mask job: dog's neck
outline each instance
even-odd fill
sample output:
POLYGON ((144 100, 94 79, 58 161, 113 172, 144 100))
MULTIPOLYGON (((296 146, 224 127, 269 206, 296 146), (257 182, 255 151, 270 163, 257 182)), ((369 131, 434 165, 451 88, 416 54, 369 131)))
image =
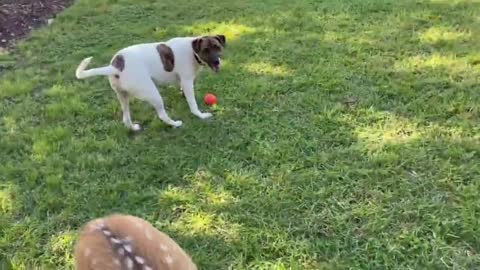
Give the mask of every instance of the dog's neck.
POLYGON ((194 52, 193 55, 194 53, 194 57, 197 63, 202 66, 206 64, 198 55, 198 54, 194 52))

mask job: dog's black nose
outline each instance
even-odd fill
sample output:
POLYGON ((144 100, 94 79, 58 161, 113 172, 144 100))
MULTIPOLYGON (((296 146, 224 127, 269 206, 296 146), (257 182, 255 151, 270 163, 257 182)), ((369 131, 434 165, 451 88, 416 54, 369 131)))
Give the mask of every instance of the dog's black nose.
POLYGON ((218 59, 214 61, 213 64, 217 66, 220 65, 220 61, 218 59))

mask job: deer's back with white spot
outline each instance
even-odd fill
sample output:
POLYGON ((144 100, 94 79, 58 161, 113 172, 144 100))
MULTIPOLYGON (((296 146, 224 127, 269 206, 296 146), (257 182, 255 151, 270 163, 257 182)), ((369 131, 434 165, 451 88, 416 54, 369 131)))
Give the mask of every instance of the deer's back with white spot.
POLYGON ((159 231, 146 221, 137 217, 125 215, 112 215, 107 217, 91 221, 85 225, 76 244, 75 253, 75 262, 77 270, 165 270, 196 270, 197 268, 190 258, 178 244, 165 234, 159 231))

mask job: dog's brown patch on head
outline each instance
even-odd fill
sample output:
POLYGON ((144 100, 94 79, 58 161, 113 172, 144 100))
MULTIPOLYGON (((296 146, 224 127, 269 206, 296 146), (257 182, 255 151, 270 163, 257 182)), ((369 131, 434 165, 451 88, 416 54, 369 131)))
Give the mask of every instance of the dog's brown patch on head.
POLYGON ((167 72, 169 72, 173 71, 175 63, 174 55, 172 49, 168 46, 164 44, 159 44, 156 48, 159 54, 163 64, 164 68, 167 72))
POLYGON ((195 53, 196 57, 198 56, 202 62, 206 63, 211 67, 215 65, 219 61, 219 57, 223 51, 226 44, 226 39, 224 35, 215 35, 211 36, 206 36, 200 37, 192 41, 192 48, 195 53))
POLYGON ((116 56, 115 57, 112 61, 111 65, 120 71, 123 71, 125 67, 125 61, 124 57, 120 54, 116 56))
POLYGON ((196 53, 200 55, 203 51, 207 50, 205 51, 217 52, 217 53, 222 51, 226 44, 226 40, 224 35, 217 35, 213 36, 205 36, 195 39, 192 43, 192 47, 195 52, 196 53))

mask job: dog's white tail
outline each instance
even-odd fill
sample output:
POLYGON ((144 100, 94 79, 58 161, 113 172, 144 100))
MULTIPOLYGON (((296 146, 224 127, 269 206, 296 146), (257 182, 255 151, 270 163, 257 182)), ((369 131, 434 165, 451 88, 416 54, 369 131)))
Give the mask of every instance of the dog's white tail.
POLYGON ((89 64, 92 58, 93 57, 89 57, 82 60, 82 61, 79 65, 76 70, 76 77, 79 79, 87 78, 93 76, 108 76, 115 75, 119 73, 119 71, 112 66, 111 65, 99 68, 95 68, 87 70, 85 70, 89 64))

